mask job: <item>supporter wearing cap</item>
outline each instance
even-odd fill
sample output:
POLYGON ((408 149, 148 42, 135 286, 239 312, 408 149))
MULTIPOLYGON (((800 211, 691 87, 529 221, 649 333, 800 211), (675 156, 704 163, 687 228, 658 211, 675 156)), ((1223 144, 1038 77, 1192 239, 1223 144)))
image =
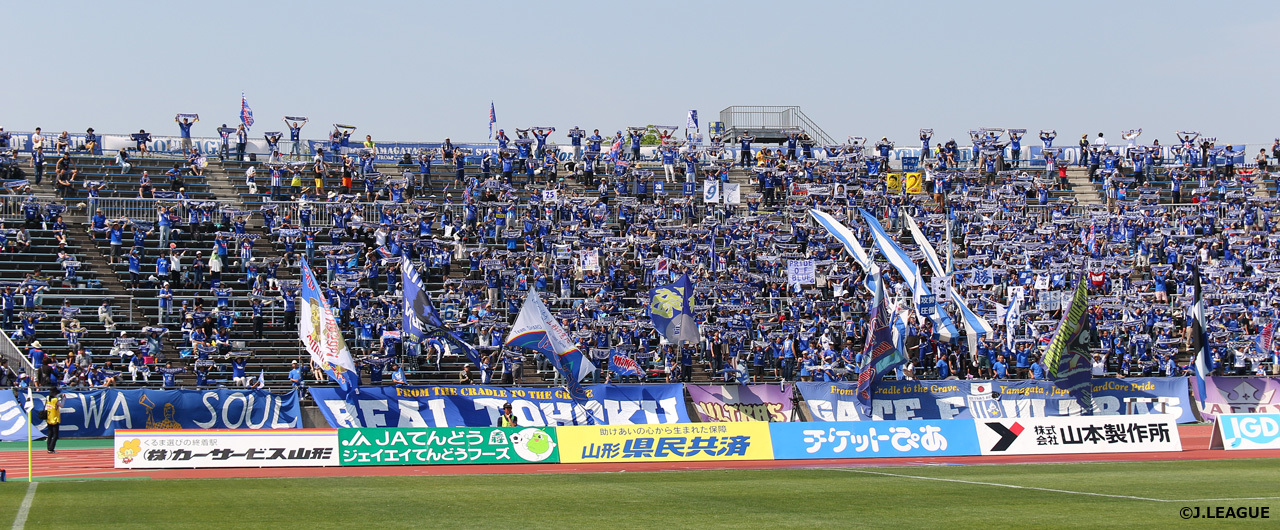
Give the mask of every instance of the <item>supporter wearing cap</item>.
POLYGON ((518 420, 512 411, 512 404, 508 402, 503 405, 502 412, 498 420, 497 427, 514 427, 518 426, 518 420))

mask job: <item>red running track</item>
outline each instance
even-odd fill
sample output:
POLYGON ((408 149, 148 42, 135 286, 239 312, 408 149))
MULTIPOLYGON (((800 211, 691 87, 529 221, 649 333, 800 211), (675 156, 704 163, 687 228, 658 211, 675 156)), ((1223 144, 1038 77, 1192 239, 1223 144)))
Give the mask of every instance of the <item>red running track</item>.
MULTIPOLYGON (((55 454, 35 453, 33 460, 36 479, 56 479, 150 478, 157 479, 405 476, 484 474, 642 472, 646 471, 858 467, 875 467, 948 464, 955 465, 1143 461, 1207 460, 1280 457, 1280 450, 1260 450, 1228 451, 1208 449, 1212 426, 1208 425, 1179 425, 1179 434, 1184 448, 1183 452, 1064 455, 1030 455, 910 458, 845 459, 768 461, 690 462, 641 462, 637 463, 462 465, 302 468, 258 468, 135 470, 113 469, 112 449, 68 449, 55 454)), ((0 467, 8 470, 9 480, 26 480, 26 454, 19 451, 0 452, 0 467)))

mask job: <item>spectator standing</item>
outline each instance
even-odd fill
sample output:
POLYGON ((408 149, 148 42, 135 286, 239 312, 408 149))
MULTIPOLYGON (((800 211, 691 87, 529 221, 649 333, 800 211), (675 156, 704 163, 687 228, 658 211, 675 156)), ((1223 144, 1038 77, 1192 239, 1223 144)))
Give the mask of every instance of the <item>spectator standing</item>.
POLYGON ((198 121, 198 117, 196 117, 194 121, 190 119, 190 117, 179 115, 175 117, 175 122, 177 122, 180 129, 180 135, 182 148, 183 152, 187 152, 191 151, 193 147, 192 145, 191 128, 194 123, 198 121), (181 121, 179 121, 179 116, 181 117, 181 121))
POLYGON ((51 386, 48 398, 45 403, 46 436, 46 446, 48 454, 56 454, 56 447, 59 437, 61 418, 61 407, 63 403, 63 399, 56 386, 51 386))

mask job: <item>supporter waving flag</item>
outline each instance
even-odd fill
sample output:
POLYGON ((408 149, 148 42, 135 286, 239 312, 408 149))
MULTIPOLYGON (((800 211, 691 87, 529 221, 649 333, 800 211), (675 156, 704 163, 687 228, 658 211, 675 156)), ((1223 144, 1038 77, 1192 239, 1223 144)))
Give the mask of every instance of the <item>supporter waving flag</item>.
POLYGON ((299 337, 310 355, 312 360, 324 370, 326 374, 348 393, 358 392, 359 376, 336 319, 318 284, 307 262, 303 258, 301 266, 302 276, 300 296, 301 307, 298 326, 299 337))
POLYGON ((1047 369, 1049 379, 1053 379, 1058 387, 1069 392, 1083 408, 1084 414, 1092 414, 1093 406, 1091 391, 1092 378, 1091 373, 1092 364, 1089 351, 1091 341, 1088 308, 1087 274, 1081 274, 1070 306, 1053 337, 1050 341, 1044 355, 1044 364, 1047 369))
POLYGON ((529 289, 527 297, 512 328, 506 339, 504 347, 520 347, 536 351, 544 355, 565 379, 566 387, 572 400, 586 413, 588 424, 600 423, 586 406, 588 397, 580 381, 595 371, 595 367, 577 347, 571 338, 556 321, 554 317, 542 301, 536 289, 529 289))
POLYGON ((481 356, 477 349, 446 328, 437 310, 432 303, 419 273, 410 260, 401 260, 401 266, 403 291, 402 304, 404 340, 404 344, 419 344, 428 339, 435 338, 448 345, 454 353, 461 352, 479 369, 483 369, 481 356))

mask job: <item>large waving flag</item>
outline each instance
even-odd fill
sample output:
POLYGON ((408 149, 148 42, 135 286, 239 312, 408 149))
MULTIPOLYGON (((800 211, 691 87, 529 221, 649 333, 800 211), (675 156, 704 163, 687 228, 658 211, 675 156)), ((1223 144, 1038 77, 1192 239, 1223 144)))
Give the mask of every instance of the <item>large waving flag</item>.
POLYGON ((1092 377, 1091 373, 1092 365, 1089 353, 1088 308, 1087 274, 1081 274, 1070 306, 1046 350, 1043 361, 1048 373, 1048 378, 1053 379, 1056 386, 1067 391, 1076 398, 1086 414, 1091 414, 1093 407, 1091 392, 1092 377))
POLYGON ((827 213, 811 208, 810 215, 834 237, 843 244, 846 250, 865 271, 871 271, 872 261, 857 239, 854 233, 846 226, 827 213))
POLYGON ((904 220, 906 225, 923 254, 926 262, 936 277, 947 278, 947 294, 959 309, 971 356, 977 351, 977 342, 981 336, 991 336, 994 332, 992 327, 985 319, 973 312, 961 295, 950 287, 950 278, 947 270, 941 262, 934 248, 920 229, 914 219, 903 209, 900 216, 904 220))
POLYGON ((247 128, 253 126, 254 122, 253 111, 248 105, 244 94, 242 91, 242 104, 240 116, 242 120, 242 124, 247 128))
POLYGON ((694 288, 687 275, 683 274, 672 283, 658 286, 651 291, 647 312, 654 326, 665 339, 672 344, 696 343, 701 340, 692 306, 692 300, 694 296, 694 288))
POLYGON ((345 391, 358 390, 359 376, 347 346, 343 338, 337 321, 319 287, 318 283, 307 262, 303 258, 302 265, 301 297, 298 328, 299 337, 313 360, 317 364, 345 391))
POLYGON ((586 411, 589 423, 599 423, 586 406, 588 397, 580 382, 585 377, 594 372, 596 368, 578 349, 569 336, 557 322, 535 289, 529 289, 528 295, 513 326, 510 331, 504 345, 526 348, 540 352, 550 361, 555 369, 565 378, 566 386, 572 400, 586 411))
POLYGON ((811 208, 810 215, 834 237, 839 241, 867 275, 864 286, 869 292, 874 292, 874 282, 878 280, 880 272, 879 267, 874 264, 870 256, 858 241, 855 234, 846 226, 827 213, 811 208))
POLYGON ((419 273, 410 260, 404 259, 401 263, 403 294, 402 298, 403 328, 404 332, 403 341, 410 344, 420 344, 426 339, 435 338, 448 345, 453 353, 462 352, 472 361, 477 368, 482 368, 481 364, 482 360, 479 351, 456 334, 446 328, 437 310, 432 303, 419 273))
POLYGON ((1210 356, 1210 347, 1203 295, 1203 287, 1199 267, 1193 264, 1191 271, 1191 276, 1189 280, 1194 289, 1194 302, 1187 312, 1187 316, 1191 330, 1191 350, 1193 354, 1193 367, 1201 408, 1205 407, 1206 391, 1205 378, 1211 373, 1213 366, 1210 356))
POLYGON ((947 275, 947 271, 941 263, 935 250, 917 224, 904 208, 900 212, 900 217, 904 220, 906 225, 923 254, 926 262, 930 267, 934 275, 941 277, 947 275))
MULTIPOLYGON (((890 238, 881 225, 872 215, 865 210, 860 208, 861 215, 870 228, 876 246, 886 258, 899 272, 907 282, 913 292, 917 301, 922 296, 933 294, 924 283, 918 267, 896 243, 890 238)), ((918 317, 930 319, 933 323, 935 333, 943 340, 950 340, 958 336, 958 332, 951 318, 942 307, 935 305, 935 310, 929 315, 921 315, 918 302, 914 307, 918 317)))
POLYGON ((883 376, 905 361, 905 355, 894 346, 894 319, 898 321, 885 305, 884 298, 880 293, 883 288, 883 283, 878 281, 875 285, 877 303, 873 306, 870 324, 870 328, 863 354, 861 364, 858 368, 857 390, 856 397, 864 416, 871 416, 871 389, 883 376))

